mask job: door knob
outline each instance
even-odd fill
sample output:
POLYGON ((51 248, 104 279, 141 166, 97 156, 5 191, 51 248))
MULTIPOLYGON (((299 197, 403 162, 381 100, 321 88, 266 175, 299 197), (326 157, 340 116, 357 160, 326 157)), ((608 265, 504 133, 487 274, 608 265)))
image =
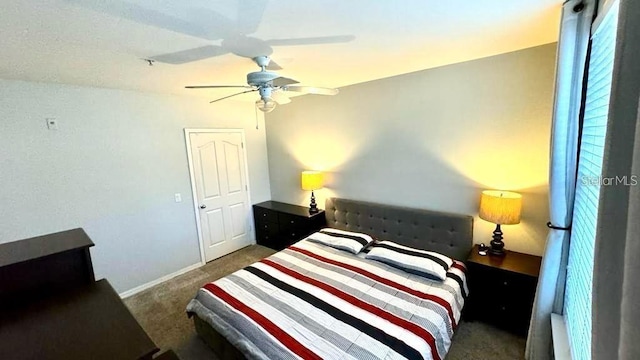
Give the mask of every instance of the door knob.
POLYGON ((200 206, 201 209, 205 209, 206 207, 207 206, 203 204, 201 205, 200 206))

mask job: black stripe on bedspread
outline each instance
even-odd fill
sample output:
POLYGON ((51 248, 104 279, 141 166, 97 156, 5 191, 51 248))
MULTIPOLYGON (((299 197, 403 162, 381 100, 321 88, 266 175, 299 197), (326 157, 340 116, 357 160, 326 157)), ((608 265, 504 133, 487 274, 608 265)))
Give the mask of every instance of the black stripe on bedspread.
POLYGON ((300 309, 296 308, 290 304, 282 300, 275 297, 248 281, 241 275, 235 273, 226 277, 234 283, 241 287, 246 291, 250 291, 257 298, 272 307, 280 311, 289 318, 294 319, 311 332, 336 346, 340 350, 358 359, 379 359, 367 349, 363 348, 357 344, 352 342, 339 333, 330 328, 328 328, 317 322, 313 317, 309 316, 300 309))
MULTIPOLYGON (((399 289, 391 284, 378 282, 354 269, 363 269, 363 265, 371 270, 371 266, 379 270, 387 271, 386 264, 374 262, 356 257, 352 259, 354 268, 350 269, 344 267, 337 263, 330 263, 296 250, 295 248, 287 248, 282 253, 318 267, 325 270, 351 278, 364 285, 374 287, 379 291, 392 295, 396 298, 412 303, 416 303, 416 298, 420 299, 421 306, 430 310, 441 317, 449 333, 453 335, 453 325, 450 320, 447 308, 438 302, 423 298, 419 294, 403 291, 398 291, 399 289)), ((464 305, 458 301, 458 297, 455 290, 450 282, 439 282, 433 286, 448 292, 460 308, 464 305)), ((285 267, 294 268, 298 267, 295 264, 286 262, 279 256, 272 261, 281 262, 285 267)), ((351 287, 355 289, 359 287, 352 284, 341 286, 337 286, 342 290, 351 287)), ((320 276, 314 271, 310 271, 306 276, 320 276)), ((376 305, 378 303, 374 300, 364 300, 376 305)), ((428 280, 417 279, 414 281, 423 282, 428 280)), ((347 257, 341 254, 342 259, 347 257)), ((341 259, 334 259, 338 261, 341 259)))
POLYGON ((365 246, 369 244, 367 240, 363 238, 358 236, 345 234, 334 232, 324 230, 320 230, 319 232, 326 235, 336 237, 340 237, 349 239, 354 240, 358 242, 362 245, 365 246))
MULTIPOLYGON (((363 285, 360 281, 367 278, 357 279, 357 276, 353 278, 354 282, 350 281, 346 283, 335 279, 330 276, 322 275, 313 271, 307 271, 302 267, 277 257, 270 260, 282 266, 329 285, 343 292, 367 303, 384 310, 393 315, 411 322, 421 327, 434 336, 435 345, 437 348, 438 353, 446 353, 447 349, 441 340, 444 338, 449 338, 454 334, 451 326, 447 323, 446 335, 442 335, 441 331, 444 330, 434 323, 434 319, 424 315, 415 313, 398 303, 390 303, 379 298, 367 291, 362 291, 362 287, 354 284, 355 281, 363 285)), ((389 287, 380 283, 376 283, 376 289, 383 293, 392 295, 393 298, 415 304, 415 297, 406 294, 402 292, 394 291, 389 287)), ((440 316, 440 319, 449 319, 445 310, 430 301, 420 305, 431 310, 440 316)), ((315 259, 308 259, 309 263, 313 263, 315 259)), ((315 264, 322 268, 322 264, 315 264)), ((338 273, 340 269, 335 269, 338 273)))
POLYGON ((454 280, 459 284, 463 298, 465 299, 468 297, 467 296, 462 279, 456 274, 449 272, 448 271, 446 276, 454 280))
POLYGON ((384 243, 379 243, 372 246, 375 247, 384 248, 389 250, 408 255, 418 257, 429 259, 435 262, 439 265, 442 266, 445 271, 449 270, 449 265, 443 260, 435 256, 428 254, 408 249, 401 248, 397 247, 384 243))
POLYGON ((341 321, 359 330, 384 344, 398 353, 409 359, 421 359, 422 357, 419 352, 402 341, 367 323, 360 319, 348 314, 308 293, 277 279, 252 265, 243 269, 281 289, 297 297, 341 321))

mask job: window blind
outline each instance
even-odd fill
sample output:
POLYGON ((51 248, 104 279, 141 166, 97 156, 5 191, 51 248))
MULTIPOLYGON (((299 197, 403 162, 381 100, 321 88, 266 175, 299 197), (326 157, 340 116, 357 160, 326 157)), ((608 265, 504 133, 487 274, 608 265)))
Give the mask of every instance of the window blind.
POLYGON ((586 98, 578 166, 578 177, 576 189, 565 293, 564 312, 572 358, 581 360, 591 358, 591 332, 592 288, 594 253, 594 244, 596 231, 600 186, 615 185, 616 179, 602 179, 602 164, 610 97, 615 50, 618 10, 617 0, 613 5, 596 22, 592 37, 592 44, 588 72, 586 98))

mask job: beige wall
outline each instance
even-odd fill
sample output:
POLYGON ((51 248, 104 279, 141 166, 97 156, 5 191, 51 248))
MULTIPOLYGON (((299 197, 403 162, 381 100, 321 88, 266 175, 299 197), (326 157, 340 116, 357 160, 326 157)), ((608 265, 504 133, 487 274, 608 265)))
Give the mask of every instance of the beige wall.
MULTIPOLYGON (((326 188, 317 192, 321 205, 328 195, 383 203, 477 215, 480 191, 484 189, 502 189, 518 191, 523 194, 523 216, 521 224, 503 227, 507 249, 541 255, 544 246, 548 216, 548 156, 556 43, 501 55, 403 75, 346 87, 335 97, 307 96, 295 98, 292 103, 278 108, 266 117, 271 193, 274 200, 305 205, 310 195, 300 189, 299 172, 304 169, 324 170, 328 174, 326 188)), ((474 242, 488 242, 495 225, 476 218, 474 242)))
POLYGON ((121 292, 157 279, 199 262, 200 258, 183 128, 244 128, 246 134, 251 196, 253 203, 270 199, 270 195, 264 126, 256 131, 254 110, 251 104, 227 102, 210 105, 206 99, 171 96, 63 85, 0 80, 0 243, 82 226, 97 245, 91 250, 97 278, 106 277, 121 292), (45 120, 48 116, 59 120, 59 131, 47 131, 45 120), (174 193, 181 193, 183 202, 174 202, 174 193))

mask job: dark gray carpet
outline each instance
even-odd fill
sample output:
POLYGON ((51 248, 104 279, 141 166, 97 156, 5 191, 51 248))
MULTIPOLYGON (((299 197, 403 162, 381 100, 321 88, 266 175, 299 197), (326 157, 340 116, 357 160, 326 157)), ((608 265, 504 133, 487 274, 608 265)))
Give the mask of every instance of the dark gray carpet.
MULTIPOLYGON (((123 300, 151 338, 162 350, 173 349, 182 360, 217 359, 214 353, 196 335, 191 321, 185 314, 186 305, 202 285, 238 270, 274 253, 271 249, 257 245, 253 245, 211 262, 202 267, 184 274, 123 300)), ((479 322, 461 322, 446 360, 469 359, 483 359, 500 360, 523 359, 525 339, 511 334, 479 322)))

